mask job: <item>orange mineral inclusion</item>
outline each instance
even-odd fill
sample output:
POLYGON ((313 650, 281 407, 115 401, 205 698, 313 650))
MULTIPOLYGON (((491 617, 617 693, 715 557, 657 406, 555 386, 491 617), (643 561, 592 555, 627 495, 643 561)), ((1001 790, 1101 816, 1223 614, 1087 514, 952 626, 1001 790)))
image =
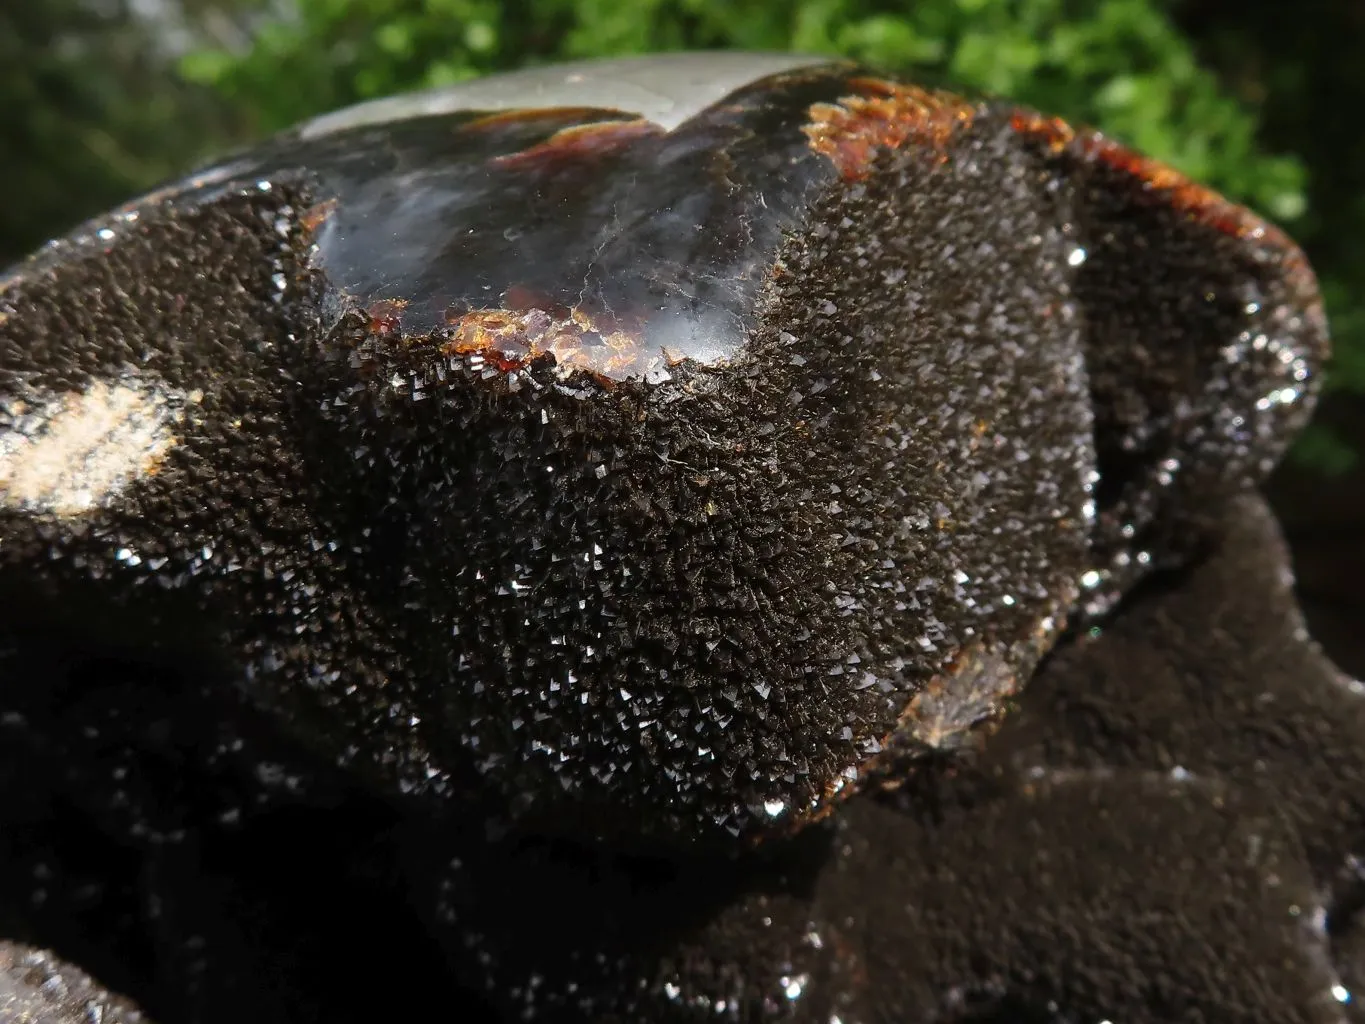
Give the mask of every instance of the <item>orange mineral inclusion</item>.
POLYGON ((974 107, 956 95, 872 78, 856 78, 848 83, 859 92, 840 98, 835 104, 815 103, 809 109, 810 121, 802 129, 809 139, 811 148, 831 160, 845 181, 861 180, 870 173, 873 159, 880 149, 896 149, 911 142, 942 152, 955 134, 971 125, 975 112, 974 107))
POLYGON ((624 376, 642 360, 641 340, 634 334, 623 330, 605 331, 587 314, 578 309, 552 310, 536 307, 527 309, 486 308, 448 314, 447 319, 451 332, 442 349, 449 355, 481 355, 492 367, 505 371, 521 368, 547 355, 554 357, 556 366, 568 370, 579 369, 607 378, 624 376))
POLYGON ((513 168, 559 160, 575 160, 625 149, 643 138, 667 134, 660 126, 647 120, 637 118, 628 120, 595 122, 571 126, 558 130, 546 140, 521 151, 493 158, 491 164, 506 168, 513 168))

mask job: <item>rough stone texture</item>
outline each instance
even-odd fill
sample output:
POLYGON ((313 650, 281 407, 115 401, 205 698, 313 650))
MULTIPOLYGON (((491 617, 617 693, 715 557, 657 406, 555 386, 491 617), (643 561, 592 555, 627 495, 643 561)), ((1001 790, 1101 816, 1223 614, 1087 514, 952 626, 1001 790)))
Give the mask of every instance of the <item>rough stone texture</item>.
POLYGON ((1021 709, 969 764, 942 762, 911 777, 896 794, 858 798, 826 829, 777 854, 733 866, 585 860, 545 845, 505 845, 462 856, 459 870, 442 870, 441 899, 454 949, 469 942, 471 977, 488 971, 510 1017, 526 1006, 551 1019, 907 1020, 1344 1021, 1346 985, 1334 969, 1359 974, 1354 927, 1357 896, 1337 905, 1329 887, 1365 838, 1365 688, 1338 673, 1306 637, 1291 592, 1286 553, 1267 508, 1248 497, 1233 507, 1227 537, 1195 570, 1156 577, 1109 622, 1059 648, 1024 692, 1021 709))
MULTIPOLYGON (((62 749, 61 762, 86 768, 67 776, 19 744, 5 743, 2 921, 97 972, 164 1022, 423 1020, 430 1004, 468 1020, 628 1021, 751 1020, 935 1021, 1330 1022, 1361 1019, 1349 997, 1361 978, 1358 859, 1365 844, 1365 698, 1302 633, 1282 543, 1263 503, 1246 497, 1232 508, 1225 537, 1191 569, 1158 573, 1098 629, 1064 642, 1025 689, 1018 709, 975 757, 935 760, 891 794, 860 796, 800 837, 733 860, 615 856, 566 843, 491 836, 479 822, 407 813, 292 764, 253 780, 240 770, 194 777, 133 723, 166 717, 167 708, 126 689, 126 733, 142 736, 141 748, 106 741, 77 703, 57 702, 42 728, 83 738, 62 749), (158 837, 107 811, 109 794, 89 784, 101 773, 123 779, 124 805, 175 813, 180 833, 158 837), (164 788, 169 775, 186 777, 183 790, 164 788)), ((106 683, 135 687, 139 673, 110 664, 106 683)), ((51 688, 51 671, 31 677, 30 700, 51 688)))
POLYGON ((0 940, 0 1021, 9 1024, 149 1024, 146 1018, 127 1001, 110 995, 82 971, 60 961, 48 953, 0 940))
POLYGON ((1200 510, 1265 474, 1307 412, 1327 340, 1312 276, 1294 245, 1250 214, 1105 140, 1029 114, 822 66, 761 78, 671 130, 615 110, 456 111, 279 140, 128 206, 33 258, 1 285, 0 589, 31 629, 81 622, 89 643, 195 660, 202 698, 232 716, 241 699, 272 714, 319 751, 392 789, 484 804, 528 830, 646 845, 780 834, 826 814, 836 800, 994 722, 1073 613, 1095 614, 1203 531, 1200 510))

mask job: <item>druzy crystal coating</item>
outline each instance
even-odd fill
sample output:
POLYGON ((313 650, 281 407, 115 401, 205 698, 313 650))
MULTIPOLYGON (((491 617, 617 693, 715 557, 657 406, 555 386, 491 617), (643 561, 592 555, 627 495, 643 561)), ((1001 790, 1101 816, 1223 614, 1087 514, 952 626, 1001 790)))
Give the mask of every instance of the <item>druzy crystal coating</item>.
POLYGON ((451 96, 317 122, 126 206, 15 268, 0 285, 0 452, 56 451, 57 420, 92 394, 157 395, 156 438, 117 465, 118 436, 85 447, 101 485, 62 505, 0 464, 0 587, 40 615, 89 606, 203 661, 205 685, 241 694, 324 752, 386 786, 482 805, 525 828, 634 842, 747 838, 800 827, 853 791, 966 741, 1001 712, 1072 618, 1101 611, 1149 568, 1187 555, 1210 507, 1268 471, 1308 412, 1327 337, 1315 284, 1301 253, 1269 224, 1108 140, 1000 102, 976 102, 836 65, 792 62, 672 117, 608 101, 610 73, 597 67, 591 102, 464 105, 451 96))

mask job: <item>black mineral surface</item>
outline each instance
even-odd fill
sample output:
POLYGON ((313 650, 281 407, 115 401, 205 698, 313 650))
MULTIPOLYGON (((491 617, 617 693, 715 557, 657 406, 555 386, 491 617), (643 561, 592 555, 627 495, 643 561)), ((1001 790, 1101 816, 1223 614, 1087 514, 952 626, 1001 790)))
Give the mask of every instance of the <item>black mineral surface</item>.
POLYGON ((998 101, 980 102, 803 59, 694 55, 536 72, 334 114, 140 199, 50 245, 0 279, 0 950, 0 997, 133 1014, 108 985, 163 1023, 449 1020, 931 1022, 1340 1021, 1354 1019, 1365 888, 1365 691, 1322 657, 1303 628, 1276 523, 1255 492, 1311 410, 1328 339, 1312 270, 1274 226, 1106 138, 998 101))
POLYGON ((125 207, 18 266, 0 286, 0 591, 28 617, 197 664, 205 699, 266 709, 318 752, 399 791, 482 802, 530 829, 647 845, 791 831, 846 795, 993 723, 1070 619, 1099 612, 1155 564, 1179 558, 1218 497, 1265 474, 1307 412, 1327 337, 1311 272, 1293 244, 1255 217, 1107 140, 999 103, 978 103, 821 64, 758 78, 666 127, 625 110, 552 105, 431 113, 302 129, 125 207))
MULTIPOLYGON (((177 677, 108 659, 99 682, 123 698, 109 708, 51 692, 71 680, 53 647, 6 639, 11 706, 0 761, 4 928, 74 959, 162 1021, 215 1023, 434 1019, 578 1021, 1042 1022, 1361 1021, 1353 997, 1362 974, 1360 854, 1365 838, 1365 688, 1333 668, 1304 633, 1279 532, 1260 498, 1234 501, 1214 543, 1186 569, 1156 572, 1100 625, 1063 641, 1032 679, 1016 711, 978 753, 929 761, 893 792, 864 792, 800 835, 736 857, 616 855, 556 840, 497 835, 474 821, 445 823, 400 808, 308 763, 263 756, 255 776, 224 763, 195 769, 195 708, 155 697, 177 677)), ((267 748, 264 734, 234 745, 267 748)))

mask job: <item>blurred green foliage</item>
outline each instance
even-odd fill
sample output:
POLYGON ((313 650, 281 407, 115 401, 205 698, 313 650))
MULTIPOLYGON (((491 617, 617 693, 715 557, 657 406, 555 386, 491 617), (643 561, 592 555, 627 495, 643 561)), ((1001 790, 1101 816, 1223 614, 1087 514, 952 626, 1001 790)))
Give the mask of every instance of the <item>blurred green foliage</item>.
MULTIPOLYGON (((30 162, 25 194, 43 197, 31 210, 0 214, 0 253, 44 218, 54 231, 90 210, 85 199, 143 186, 189 154, 262 134, 360 99, 444 83, 528 63, 684 48, 791 50, 849 56, 892 71, 1011 98, 1102 129, 1277 219, 1304 242, 1323 280, 1338 350, 1330 385, 1365 392, 1365 137, 1355 124, 1365 99, 1365 4, 1350 0, 1018 0, 169 0, 196 43, 177 59, 178 79, 163 74, 161 92, 145 92, 157 65, 121 34, 109 32, 114 60, 51 46, 53 25, 77 23, 132 0, 57 0, 16 30, 0 13, 0 102, 15 96, 32 105, 20 143, 47 155, 30 162), (73 188, 81 196, 64 223, 56 214, 73 188), (44 89, 55 90, 61 116, 53 117, 44 89), (23 81, 23 67, 37 67, 45 78, 23 81), (219 98, 210 111, 204 93, 219 98), (238 30, 221 31, 224 17, 238 30)), ((1300 446, 1301 457, 1326 470, 1344 468, 1352 451, 1321 428, 1300 446)), ((0 130, 3 153, 16 145, 0 130)))
POLYGON ((0 3, 0 196, 0 266, 83 219, 178 171, 213 144, 230 134, 231 114, 215 95, 171 73, 163 40, 133 17, 125 0, 45 0, 41 2, 0 3))
POLYGON ((1045 111, 1092 123, 1285 221, 1304 212, 1304 166, 1292 156, 1270 156, 1257 147, 1255 116, 1197 61, 1194 48, 1158 0, 1104 0, 1084 5, 1061 0, 917 0, 912 4, 853 0, 300 0, 293 16, 265 24, 247 53, 204 50, 185 59, 182 70, 193 80, 210 83, 257 118, 261 131, 278 129, 323 110, 395 91, 441 84, 527 63, 686 48, 732 48, 816 52, 851 57, 891 70, 913 72, 1029 103, 1045 111))

